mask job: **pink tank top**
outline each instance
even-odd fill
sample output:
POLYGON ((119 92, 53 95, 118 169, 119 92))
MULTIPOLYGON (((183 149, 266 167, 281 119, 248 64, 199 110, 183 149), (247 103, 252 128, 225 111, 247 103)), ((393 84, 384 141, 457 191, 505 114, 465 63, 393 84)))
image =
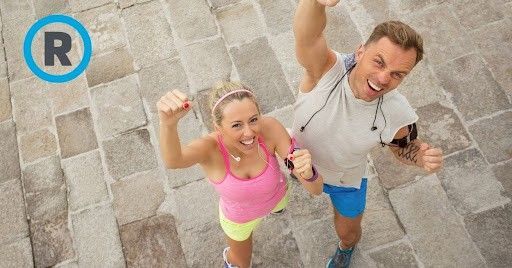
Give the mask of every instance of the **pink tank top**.
POLYGON ((284 196, 286 192, 286 180, 283 173, 280 170, 276 157, 268 152, 262 138, 258 137, 258 145, 265 154, 267 164, 264 169, 258 176, 247 179, 240 179, 230 171, 230 159, 227 151, 220 136, 217 139, 224 161, 226 174, 222 181, 218 182, 210 181, 220 196, 220 207, 225 217, 230 220, 237 223, 244 223, 267 215, 279 202, 284 196))

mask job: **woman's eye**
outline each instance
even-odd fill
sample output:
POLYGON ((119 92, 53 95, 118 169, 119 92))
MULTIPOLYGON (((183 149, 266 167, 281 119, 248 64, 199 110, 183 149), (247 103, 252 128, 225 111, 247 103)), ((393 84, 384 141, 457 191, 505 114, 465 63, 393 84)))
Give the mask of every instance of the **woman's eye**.
POLYGON ((254 118, 250 120, 250 123, 253 123, 259 120, 256 118, 254 118))
POLYGON ((237 128, 241 126, 241 124, 234 124, 233 123, 232 128, 237 128))

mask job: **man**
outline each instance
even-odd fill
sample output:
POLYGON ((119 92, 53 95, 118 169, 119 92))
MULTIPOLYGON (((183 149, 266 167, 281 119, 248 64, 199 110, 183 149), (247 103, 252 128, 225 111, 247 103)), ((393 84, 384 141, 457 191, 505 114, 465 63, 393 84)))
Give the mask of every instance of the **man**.
POLYGON ((422 58, 423 54, 422 38, 409 25, 396 21, 390 21, 378 25, 366 43, 362 45, 352 54, 340 54, 330 49, 322 33, 326 25, 326 6, 335 6, 340 0, 301 0, 296 11, 294 22, 294 29, 296 44, 296 56, 299 62, 305 69, 299 88, 299 92, 294 109, 293 135, 303 147, 309 149, 318 172, 324 176, 324 192, 330 196, 334 209, 334 222, 336 231, 340 241, 333 256, 328 262, 327 267, 348 267, 354 247, 361 237, 361 222, 366 200, 366 155, 376 146, 388 146, 398 160, 406 164, 420 167, 433 173, 442 167, 442 151, 416 139, 417 132, 415 122, 419 119, 405 98, 395 90, 402 81, 422 58))

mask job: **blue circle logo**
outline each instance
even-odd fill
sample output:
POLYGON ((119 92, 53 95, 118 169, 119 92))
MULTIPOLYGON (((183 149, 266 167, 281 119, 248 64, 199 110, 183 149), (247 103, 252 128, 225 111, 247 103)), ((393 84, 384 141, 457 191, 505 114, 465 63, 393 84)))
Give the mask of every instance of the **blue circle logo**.
POLYGON ((46 81, 56 83, 62 83, 70 81, 76 78, 85 70, 89 63, 92 53, 92 45, 90 37, 87 31, 80 22, 71 17, 64 15, 49 15, 39 20, 33 25, 29 29, 25 38, 23 46, 23 52, 25 60, 30 70, 38 77, 46 81), (52 23, 64 23, 74 28, 79 33, 84 45, 83 57, 79 65, 69 73, 58 75, 50 74, 42 70, 35 62, 32 55, 32 42, 37 32, 43 27, 52 23))

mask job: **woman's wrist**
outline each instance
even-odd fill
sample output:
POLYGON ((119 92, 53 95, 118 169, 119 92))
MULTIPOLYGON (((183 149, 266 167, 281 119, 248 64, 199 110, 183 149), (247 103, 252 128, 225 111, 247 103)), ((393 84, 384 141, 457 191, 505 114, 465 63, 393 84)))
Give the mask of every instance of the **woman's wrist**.
POLYGON ((308 179, 304 179, 306 180, 304 181, 313 182, 318 179, 318 173, 314 166, 312 166, 312 171, 313 175, 308 179))

